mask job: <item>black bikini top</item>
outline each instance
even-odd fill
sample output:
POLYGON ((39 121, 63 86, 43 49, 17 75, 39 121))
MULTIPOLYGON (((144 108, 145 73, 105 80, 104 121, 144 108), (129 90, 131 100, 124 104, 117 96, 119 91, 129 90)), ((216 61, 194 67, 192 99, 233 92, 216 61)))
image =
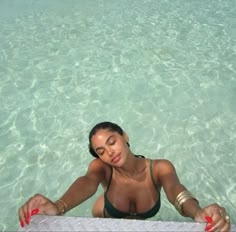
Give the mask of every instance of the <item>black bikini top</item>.
POLYGON ((155 216, 158 212, 160 208, 161 204, 160 196, 160 192, 154 180, 152 172, 152 160, 150 160, 150 173, 152 180, 153 183, 156 190, 159 195, 159 199, 156 203, 152 208, 145 212, 139 213, 135 213, 125 212, 118 209, 114 207, 110 201, 108 200, 107 195, 108 190, 111 183, 113 171, 111 167, 111 174, 106 192, 104 194, 104 218, 105 216, 105 209, 111 217, 118 218, 124 218, 132 216, 139 217, 144 219, 149 218, 155 216))

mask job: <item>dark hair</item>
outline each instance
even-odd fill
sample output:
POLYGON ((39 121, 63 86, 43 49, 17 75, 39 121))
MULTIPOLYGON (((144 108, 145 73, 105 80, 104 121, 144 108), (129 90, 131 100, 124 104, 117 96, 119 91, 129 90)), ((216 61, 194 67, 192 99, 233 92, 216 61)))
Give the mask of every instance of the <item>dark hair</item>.
MULTIPOLYGON (((97 158, 99 158, 99 157, 92 147, 91 142, 91 140, 92 136, 96 134, 99 130, 103 129, 119 133, 121 135, 125 134, 124 133, 123 129, 118 125, 114 123, 106 121, 104 122, 102 122, 95 125, 91 130, 89 134, 89 151, 91 155, 97 158)), ((128 145, 129 147, 129 144, 128 145)))

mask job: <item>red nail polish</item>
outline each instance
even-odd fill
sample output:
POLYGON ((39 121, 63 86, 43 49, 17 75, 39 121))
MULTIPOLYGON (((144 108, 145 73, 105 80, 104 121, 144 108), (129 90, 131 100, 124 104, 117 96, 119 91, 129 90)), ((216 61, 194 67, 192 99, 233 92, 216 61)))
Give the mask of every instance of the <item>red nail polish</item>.
POLYGON ((208 225, 207 227, 206 225, 205 231, 209 231, 212 227, 212 225, 208 225))
POLYGON ((30 220, 30 214, 31 213, 27 212, 26 223, 29 224, 30 220))
POLYGON ((24 226, 24 221, 22 219, 20 222, 22 229, 24 226))
POLYGON ((210 216, 206 216, 205 219, 208 223, 212 223, 213 221, 213 220, 210 216))
POLYGON ((39 211, 39 209, 37 208, 33 210, 32 209, 31 216, 32 216, 38 213, 39 211))

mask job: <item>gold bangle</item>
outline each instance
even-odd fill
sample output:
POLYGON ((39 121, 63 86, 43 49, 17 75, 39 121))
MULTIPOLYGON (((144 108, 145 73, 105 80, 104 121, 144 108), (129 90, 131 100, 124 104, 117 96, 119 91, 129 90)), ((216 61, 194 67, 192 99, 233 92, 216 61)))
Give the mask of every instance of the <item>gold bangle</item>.
POLYGON ((55 201, 55 203, 59 211, 59 215, 64 215, 66 211, 67 207, 67 205, 63 200, 59 199, 60 200, 55 201))
POLYGON ((181 192, 177 195, 174 205, 176 209, 180 214, 184 216, 184 215, 182 207, 185 202, 190 199, 193 199, 194 200, 199 204, 198 200, 192 195, 192 193, 187 190, 181 192))

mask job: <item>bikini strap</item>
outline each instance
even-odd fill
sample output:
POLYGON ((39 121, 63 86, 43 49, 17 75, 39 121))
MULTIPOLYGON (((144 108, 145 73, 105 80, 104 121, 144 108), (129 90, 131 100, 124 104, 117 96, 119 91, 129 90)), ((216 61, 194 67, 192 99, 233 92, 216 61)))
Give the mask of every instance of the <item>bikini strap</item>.
POLYGON ((157 185, 154 179, 152 171, 152 161, 150 158, 150 172, 151 178, 155 188, 158 192, 159 194, 159 190, 157 185))
POLYGON ((113 172, 113 168, 110 166, 111 173, 110 176, 107 187, 105 193, 106 194, 110 186, 112 179, 113 172))
POLYGON ((106 196, 112 180, 113 170, 114 169, 110 166, 111 173, 110 176, 106 190, 104 193, 104 202, 103 213, 103 217, 106 218, 106 212, 105 207, 106 209, 106 204, 110 204, 107 198, 107 196, 106 196))

